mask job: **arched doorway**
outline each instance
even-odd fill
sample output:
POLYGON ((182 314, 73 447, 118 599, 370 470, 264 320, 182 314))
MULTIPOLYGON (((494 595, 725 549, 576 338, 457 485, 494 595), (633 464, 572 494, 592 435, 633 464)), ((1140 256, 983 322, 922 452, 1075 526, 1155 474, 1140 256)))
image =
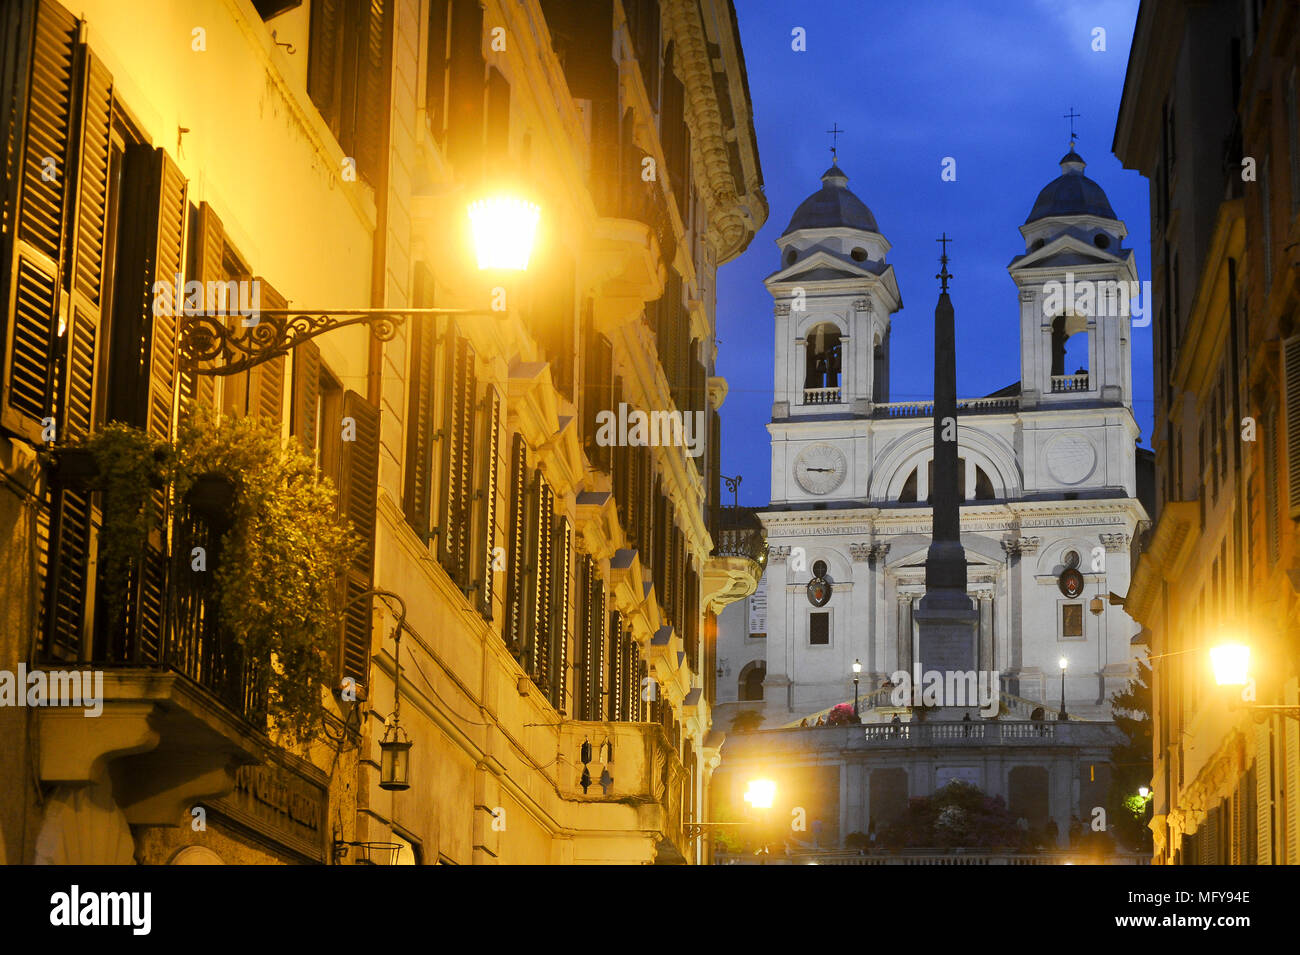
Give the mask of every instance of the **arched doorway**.
POLYGON ((763 701, 763 684, 766 674, 766 666, 765 661, 753 661, 741 670, 738 680, 738 699, 742 701, 763 701))

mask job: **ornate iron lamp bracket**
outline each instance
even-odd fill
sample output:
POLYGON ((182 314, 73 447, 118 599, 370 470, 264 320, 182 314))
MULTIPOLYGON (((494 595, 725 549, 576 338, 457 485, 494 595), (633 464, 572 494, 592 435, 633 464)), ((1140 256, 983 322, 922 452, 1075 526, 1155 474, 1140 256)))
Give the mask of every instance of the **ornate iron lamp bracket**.
POLYGON ((487 315, 495 313, 479 310, 429 307, 402 309, 369 308, 363 309, 263 309, 253 324, 246 325, 247 318, 237 315, 182 314, 180 325, 180 356, 182 363, 200 375, 227 376, 239 373, 269 360, 287 355, 299 345, 336 329, 356 325, 368 325, 379 341, 391 341, 407 318, 444 315, 487 315))

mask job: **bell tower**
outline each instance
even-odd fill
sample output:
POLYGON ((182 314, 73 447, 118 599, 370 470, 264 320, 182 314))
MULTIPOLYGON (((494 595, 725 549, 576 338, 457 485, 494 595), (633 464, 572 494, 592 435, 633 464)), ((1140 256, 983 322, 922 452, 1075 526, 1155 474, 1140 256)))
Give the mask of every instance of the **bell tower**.
POLYGON ((1121 246, 1128 230, 1115 214, 1101 186, 1084 175, 1086 164, 1071 144, 1068 153, 1059 161, 1062 174, 1042 189, 1021 231, 1027 251, 1014 259, 1008 269, 1020 292, 1022 407, 1029 408, 1084 402, 1131 406, 1131 307, 1138 291, 1134 251, 1121 246))

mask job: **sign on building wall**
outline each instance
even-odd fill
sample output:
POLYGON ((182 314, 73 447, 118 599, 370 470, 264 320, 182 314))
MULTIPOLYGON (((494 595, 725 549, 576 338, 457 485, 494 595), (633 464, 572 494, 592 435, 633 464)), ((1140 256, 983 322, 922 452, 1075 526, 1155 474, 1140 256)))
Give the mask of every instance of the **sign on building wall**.
POLYGON ((756 591, 748 599, 749 616, 748 625, 748 635, 752 638, 761 638, 766 636, 766 606, 767 602, 766 585, 766 576, 759 579, 756 591))

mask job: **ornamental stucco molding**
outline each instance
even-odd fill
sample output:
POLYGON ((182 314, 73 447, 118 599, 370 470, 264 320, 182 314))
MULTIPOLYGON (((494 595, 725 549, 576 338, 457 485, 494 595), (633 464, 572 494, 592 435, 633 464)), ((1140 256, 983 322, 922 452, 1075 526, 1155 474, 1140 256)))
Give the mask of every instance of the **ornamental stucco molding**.
MULTIPOLYGON (((698 0, 671 0, 663 6, 675 42, 675 58, 687 95, 687 118, 695 154, 693 161, 699 180, 705 187, 700 190, 707 207, 709 221, 716 235, 720 263, 731 259, 741 251, 766 216, 766 204, 761 194, 746 183, 736 183, 733 178, 721 106, 715 86, 715 76, 698 0), (748 208, 752 202, 763 207, 757 215, 748 208)), ((748 136, 742 119, 747 103, 733 104, 736 136, 748 136)), ((729 82, 729 72, 724 72, 721 82, 729 82)))
POLYGON ((768 552, 769 561, 773 563, 784 563, 790 555, 791 547, 787 546, 770 546, 768 552))
POLYGON ((1122 533, 1103 533, 1099 535, 1102 544, 1107 552, 1121 552, 1127 549, 1130 542, 1130 538, 1128 534, 1122 533))

